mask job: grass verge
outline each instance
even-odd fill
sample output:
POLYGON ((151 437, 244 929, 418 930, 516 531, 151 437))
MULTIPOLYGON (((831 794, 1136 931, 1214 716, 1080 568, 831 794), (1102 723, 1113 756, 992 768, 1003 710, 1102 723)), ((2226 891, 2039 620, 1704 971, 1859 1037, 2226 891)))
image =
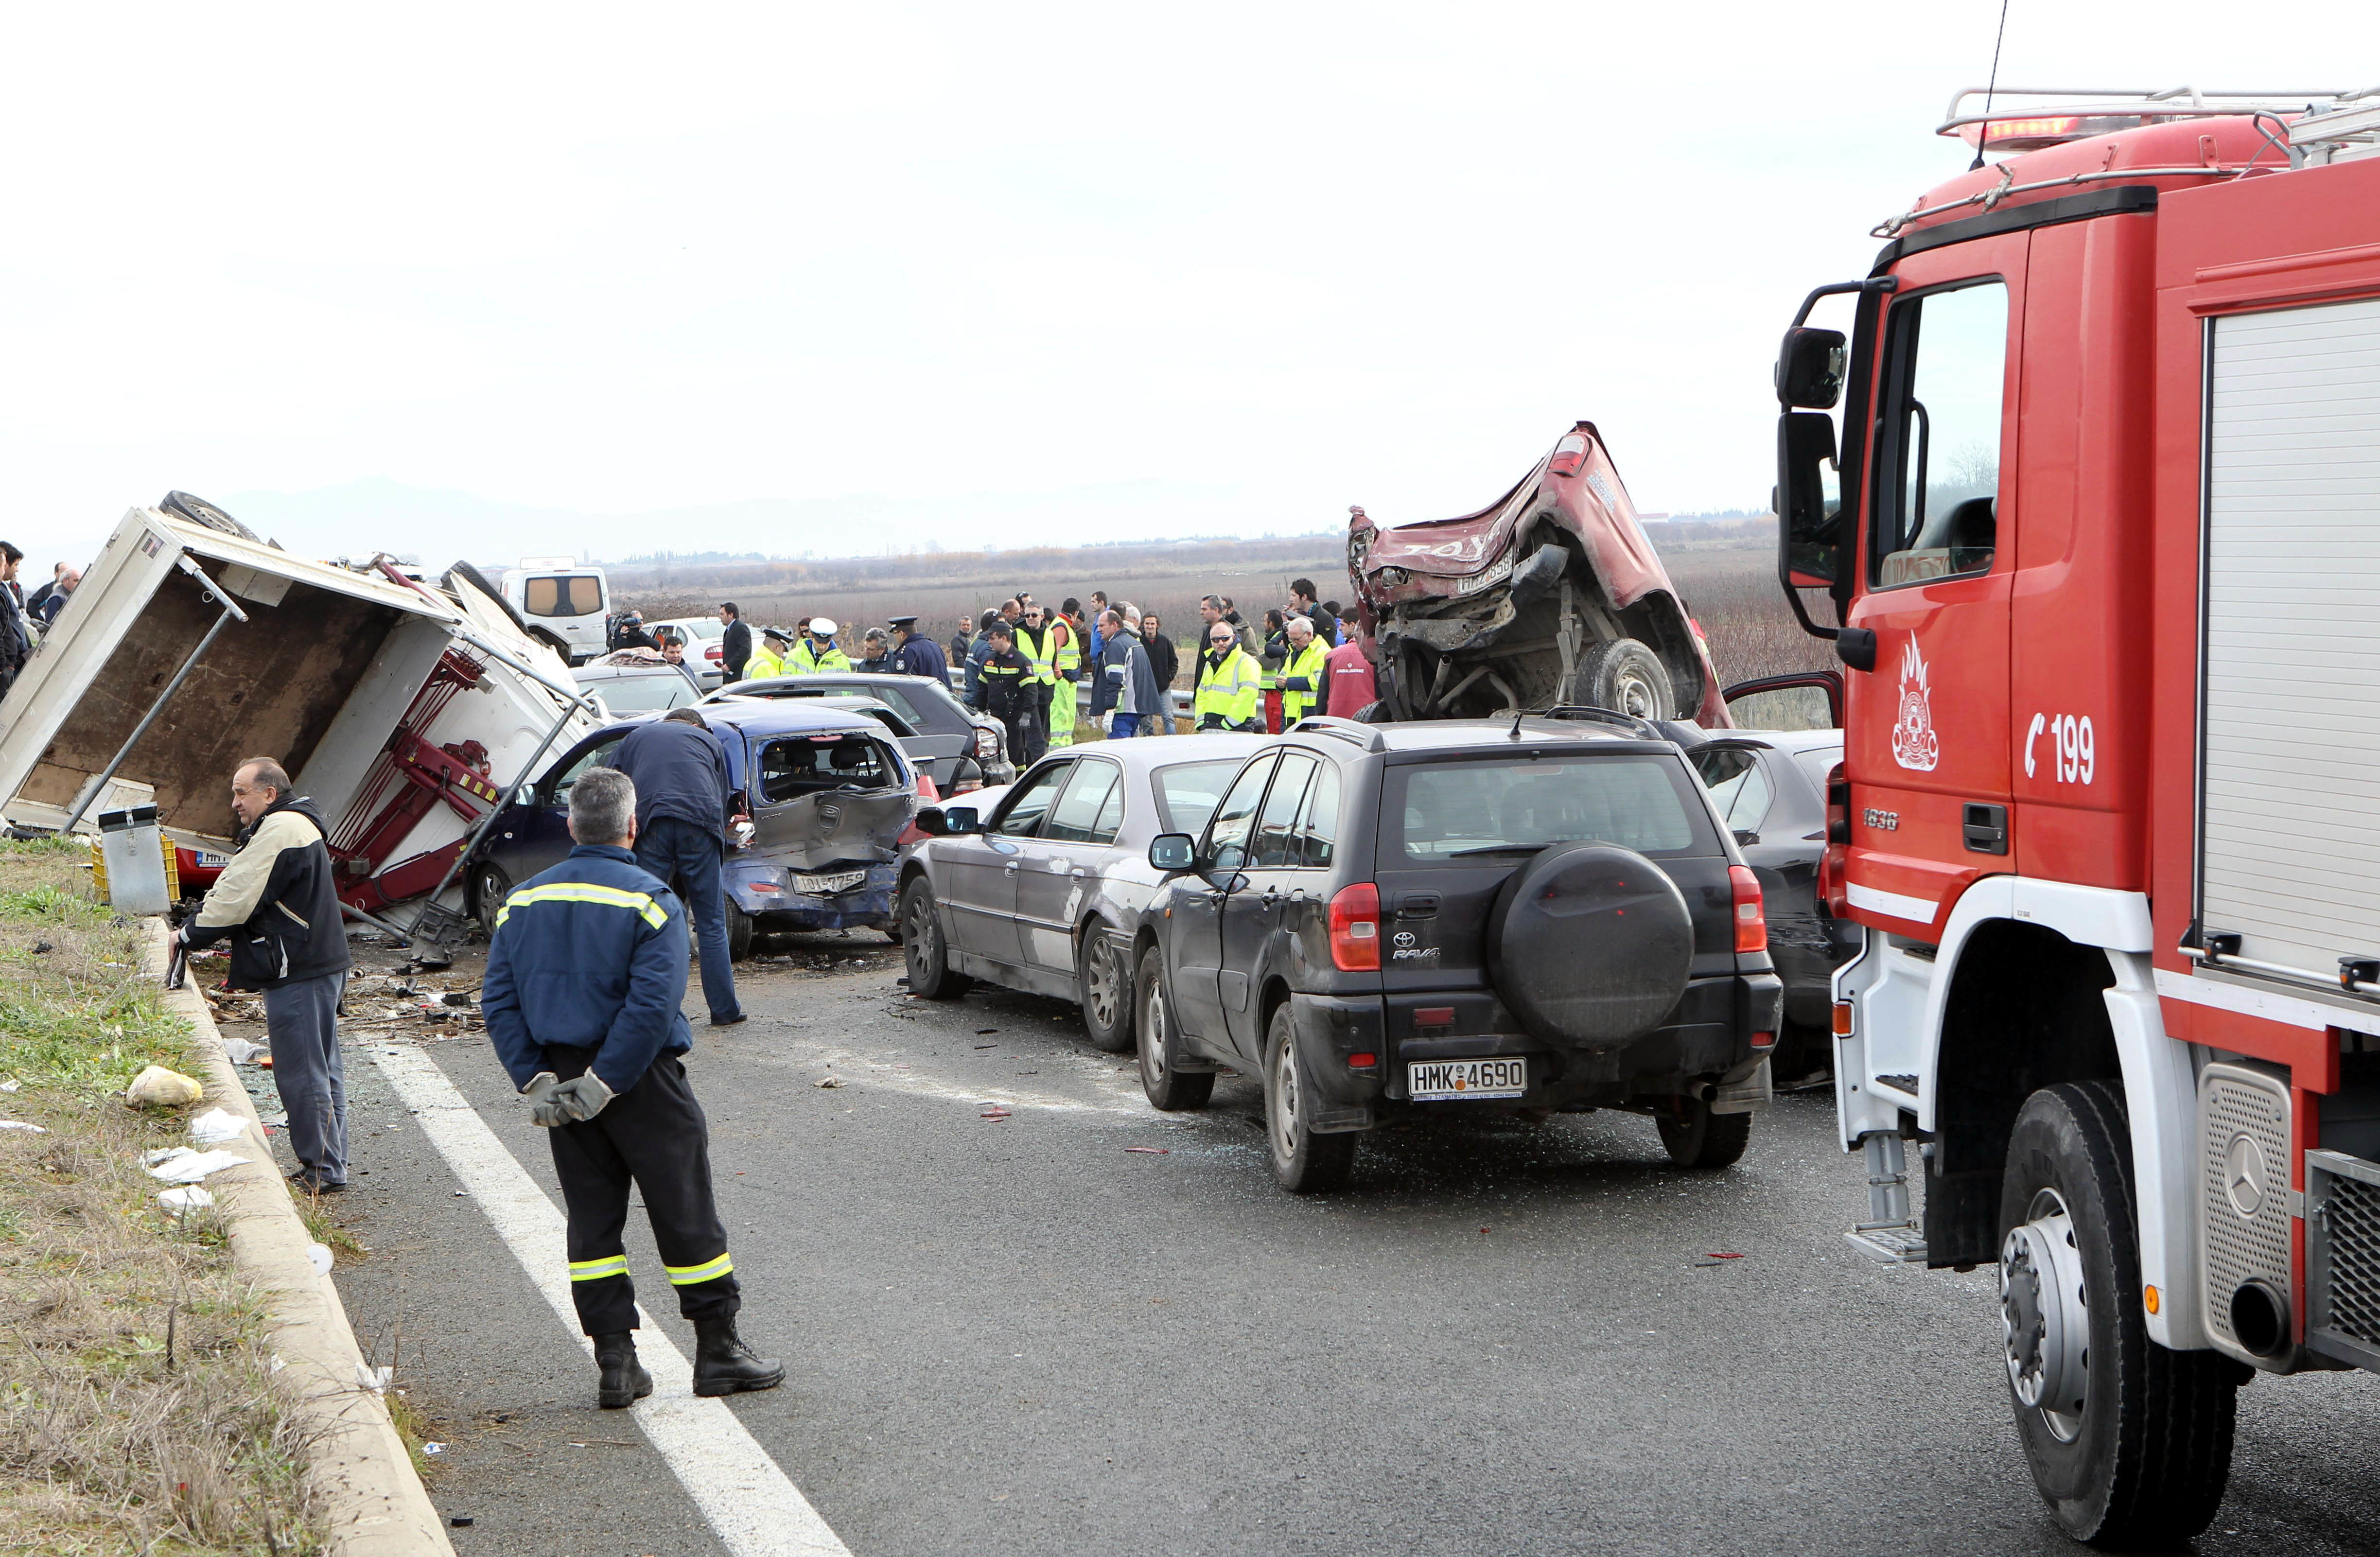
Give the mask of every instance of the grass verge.
POLYGON ((306 1444, 273 1374, 261 1307, 234 1269, 220 1216, 209 1210, 173 1220, 156 1203, 160 1185, 140 1166, 142 1150, 187 1143, 186 1110, 138 1112, 122 1100, 130 1078, 152 1063, 191 1073, 189 1030, 163 1011, 155 983, 142 969, 142 931, 90 900, 79 844, 0 842, 0 1118, 38 1125, 46 1132, 0 1131, 0 1551, 88 1555, 248 1552, 293 1557, 322 1550, 322 1523, 308 1490, 306 1444))

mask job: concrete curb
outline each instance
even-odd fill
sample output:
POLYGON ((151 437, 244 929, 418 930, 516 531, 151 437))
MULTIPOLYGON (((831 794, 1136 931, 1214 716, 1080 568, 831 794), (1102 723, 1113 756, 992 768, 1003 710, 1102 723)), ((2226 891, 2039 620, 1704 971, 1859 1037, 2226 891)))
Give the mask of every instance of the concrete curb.
MULTIPOLYGON (((452 1557, 451 1542, 370 1377, 334 1284, 315 1271, 307 1249, 311 1241, 269 1148, 260 1117, 226 1056, 205 999, 193 980, 182 990, 164 991, 164 1008, 192 1023, 206 1101, 243 1120, 243 1136, 222 1145, 249 1158, 249 1163, 213 1173, 203 1182, 227 1221, 235 1266, 264 1296, 273 1344, 308 1433, 312 1483, 328 1516, 330 1550, 341 1557, 452 1557)), ((151 919, 149 967, 162 980, 170 955, 164 920, 151 919)))

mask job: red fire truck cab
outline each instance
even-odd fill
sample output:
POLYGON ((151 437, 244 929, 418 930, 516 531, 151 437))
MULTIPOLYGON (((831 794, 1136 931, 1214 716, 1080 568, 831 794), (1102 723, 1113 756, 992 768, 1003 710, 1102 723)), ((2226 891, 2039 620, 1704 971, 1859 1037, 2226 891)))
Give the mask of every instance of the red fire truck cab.
POLYGON ((2041 1495, 2071 1535, 2109 1544, 2187 1538, 2205 1527, 2224 1494, 2236 1389, 2251 1373, 2380 1366, 2380 95, 2323 92, 2241 102, 2182 91, 1952 113, 1944 129, 2016 154, 1950 181, 1877 230, 1888 240, 1868 276, 1812 293, 1779 359, 1780 578, 1803 626, 1831 639, 1852 673, 1823 886, 1834 910, 1871 928, 1867 950, 1837 975, 1838 1097, 1843 1144, 1865 1153, 1874 1205, 1854 1240, 1875 1254, 1961 1270, 1998 1262, 2009 1393, 2041 1495), (1847 334, 1806 323, 1829 293, 1852 299, 1847 334), (1922 1218, 1911 1217, 1906 1142, 1923 1175, 1922 1218))

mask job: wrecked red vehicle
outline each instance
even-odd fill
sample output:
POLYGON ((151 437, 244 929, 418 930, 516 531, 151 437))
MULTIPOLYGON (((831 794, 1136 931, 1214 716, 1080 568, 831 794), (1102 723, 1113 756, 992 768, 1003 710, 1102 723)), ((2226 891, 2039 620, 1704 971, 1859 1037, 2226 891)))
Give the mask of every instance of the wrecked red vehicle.
POLYGON ((1366 630, 1376 641, 1380 704, 1375 719, 1474 718, 1567 704, 1597 706, 1644 717, 1692 719, 1708 729, 1731 725, 1706 647, 1642 528, 1597 429, 1580 420, 1528 475, 1494 504, 1471 515, 1381 529, 1358 507, 1351 510, 1347 563, 1366 630))

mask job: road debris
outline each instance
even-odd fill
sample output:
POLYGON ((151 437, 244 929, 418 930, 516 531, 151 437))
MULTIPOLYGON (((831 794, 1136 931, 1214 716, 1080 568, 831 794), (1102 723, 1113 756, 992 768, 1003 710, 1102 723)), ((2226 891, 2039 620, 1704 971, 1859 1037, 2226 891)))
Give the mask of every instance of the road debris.
POLYGON ((163 1207, 177 1215, 185 1214, 190 1210, 211 1207, 215 1203, 212 1193, 200 1186, 193 1185, 169 1188, 160 1192, 157 1198, 163 1207))
POLYGON ((1135 1146, 1123 1149, 1126 1152, 1143 1154, 1170 1154, 1171 1149, 1166 1149, 1135 1146))
POLYGON ((184 1146, 142 1154, 143 1165, 152 1176, 172 1184, 194 1184, 216 1171, 249 1162, 248 1157, 224 1150, 199 1152, 184 1146))
POLYGON ((203 1095, 203 1089, 196 1079, 162 1066, 149 1065, 137 1076, 127 1090, 127 1100, 136 1106, 180 1106, 198 1101, 203 1095))
POLYGON ((1012 1117, 1011 1111, 997 1104, 989 1105, 980 1113, 979 1117, 989 1121, 1004 1121, 1012 1117))
POLYGON ((813 1086, 818 1089, 830 1089, 843 1088, 845 1084, 840 1077, 829 1077, 814 1082, 813 1086))
POLYGON ((307 1247, 308 1257, 319 1275, 326 1276, 330 1274, 334 1263, 334 1252, 324 1244, 318 1242, 310 1242, 307 1247))
POLYGON ((221 1108, 214 1108, 192 1120, 189 1130, 192 1139, 201 1146, 212 1145, 236 1138, 242 1133, 244 1126, 238 1117, 221 1108))
POLYGON ((0 1130, 14 1130, 33 1133, 47 1133, 45 1127, 30 1123, 9 1120, 0 1120, 0 1130))

